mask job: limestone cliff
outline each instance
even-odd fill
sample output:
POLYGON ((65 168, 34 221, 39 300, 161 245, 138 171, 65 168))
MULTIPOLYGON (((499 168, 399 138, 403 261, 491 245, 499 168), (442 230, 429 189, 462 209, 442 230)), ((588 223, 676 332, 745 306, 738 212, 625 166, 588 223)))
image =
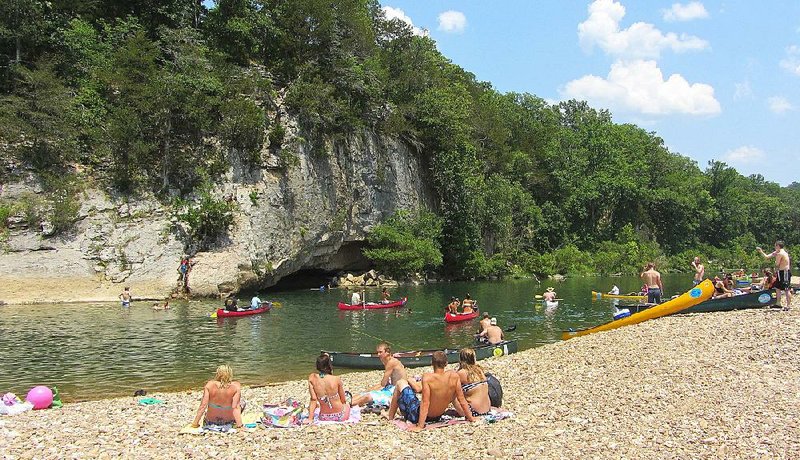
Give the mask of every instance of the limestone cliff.
MULTIPOLYGON (((245 166, 234 160, 225 177, 217 179, 217 193, 239 202, 236 221, 225 240, 211 251, 196 253, 190 279, 192 295, 217 297, 220 293, 273 286, 283 278, 303 270, 335 270, 357 268, 364 265, 360 250, 368 229, 398 210, 433 206, 434 200, 419 154, 398 141, 363 132, 336 144, 312 150, 307 143, 297 142, 292 153, 295 160, 289 166, 271 150, 264 148, 261 167, 245 166)), ((47 229, 13 225, 0 258, 0 300, 8 302, 101 301, 115 300, 124 286, 130 286, 135 298, 164 298, 175 290, 178 264, 185 248, 174 232, 169 210, 156 200, 141 199, 136 201, 110 196, 96 188, 88 187, 81 195, 81 206, 74 234, 61 237, 46 237, 47 229)), ((33 183, 4 184, 0 197, 13 200, 18 194, 36 192, 33 183)))

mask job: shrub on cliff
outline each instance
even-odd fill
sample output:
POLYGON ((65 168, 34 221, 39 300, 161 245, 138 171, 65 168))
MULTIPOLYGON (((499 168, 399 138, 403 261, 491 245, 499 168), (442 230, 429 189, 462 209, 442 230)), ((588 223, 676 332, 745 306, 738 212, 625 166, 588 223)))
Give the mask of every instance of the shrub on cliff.
POLYGON ((217 198, 212 194, 210 184, 206 183, 201 186, 192 199, 179 198, 174 201, 173 208, 174 215, 177 220, 185 225, 185 232, 188 238, 186 244, 199 250, 208 248, 214 244, 227 233, 234 220, 234 212, 237 206, 235 201, 223 198, 217 198))
POLYGON ((376 264, 379 270, 388 274, 393 277, 405 277, 413 273, 436 268, 442 264, 442 255, 438 241, 442 232, 442 220, 433 214, 423 211, 417 215, 413 215, 406 211, 399 211, 384 223, 377 226, 371 231, 367 238, 370 248, 364 250, 364 255, 376 264))

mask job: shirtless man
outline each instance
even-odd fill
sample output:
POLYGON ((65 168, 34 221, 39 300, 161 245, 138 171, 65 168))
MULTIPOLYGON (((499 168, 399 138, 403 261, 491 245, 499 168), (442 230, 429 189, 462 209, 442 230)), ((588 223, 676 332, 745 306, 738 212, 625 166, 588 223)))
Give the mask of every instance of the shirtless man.
MULTIPOLYGON (((369 388, 368 392, 354 397, 351 402, 351 406, 365 406, 370 403, 381 406, 387 406, 390 404, 395 387, 400 380, 408 381, 407 372, 404 365, 396 358, 392 355, 390 345, 385 342, 380 342, 376 348, 376 353, 383 364, 385 369, 381 382, 379 384, 369 388)), ((422 385, 414 380, 412 387, 419 391, 422 385)))
POLYGON ((432 357, 433 372, 423 374, 422 381, 422 396, 421 401, 417 398, 416 393, 407 381, 401 380, 397 382, 397 387, 393 396, 388 414, 388 419, 393 420, 398 409, 403 413, 405 420, 415 424, 411 431, 419 431, 423 429, 428 421, 434 422, 441 417, 453 401, 459 405, 467 420, 471 422, 477 421, 472 414, 461 387, 460 378, 456 372, 445 372, 447 357, 443 351, 435 351, 432 357))
POLYGON ((482 318, 479 323, 480 327, 479 333, 486 331, 489 327, 491 323, 489 314, 488 312, 484 312, 482 318))
POLYGON ((655 270, 655 262, 649 262, 645 268, 645 270, 640 276, 643 280, 647 289, 648 303, 652 304, 657 303, 661 303, 661 296, 663 292, 663 286, 660 273, 655 270))
POLYGON ((542 296, 543 300, 552 302, 555 301, 557 295, 553 287, 548 287, 542 296))
POLYGON ((504 338, 504 334, 501 328, 497 326, 497 318, 491 318, 489 327, 485 330, 480 333, 478 337, 486 337, 489 344, 496 344, 502 342, 504 338))
POLYGON ((694 257, 694 259, 691 264, 691 265, 695 271, 693 282, 693 287, 699 284, 703 281, 704 277, 704 266, 701 262, 699 257, 694 257))
POLYGON ((121 305, 124 307, 129 307, 132 299, 132 295, 130 291, 130 287, 125 287, 123 291, 119 296, 121 300, 121 305))
POLYGON ((785 243, 780 240, 775 243, 773 252, 767 255, 760 246, 755 249, 765 258, 775 258, 776 272, 776 280, 773 285, 777 292, 778 305, 781 305, 781 297, 782 291, 785 292, 786 303, 782 306, 786 311, 791 307, 791 266, 788 252, 784 249, 785 243))

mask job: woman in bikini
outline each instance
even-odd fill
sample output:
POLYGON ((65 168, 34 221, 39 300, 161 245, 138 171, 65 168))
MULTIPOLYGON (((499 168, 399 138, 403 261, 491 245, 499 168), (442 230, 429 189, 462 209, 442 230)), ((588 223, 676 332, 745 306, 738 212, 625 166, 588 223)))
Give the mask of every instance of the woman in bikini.
POLYGON ((332 368, 330 356, 326 353, 322 353, 316 360, 316 368, 318 372, 309 375, 308 382, 310 396, 309 411, 309 416, 305 423, 311 424, 314 420, 315 409, 319 407, 318 421, 344 421, 348 419, 350 414, 350 406, 345 400, 345 394, 340 377, 332 375, 332 368))
POLYGON ((192 426, 196 428, 200 426, 200 421, 205 414, 204 426, 208 428, 219 427, 229 428, 232 424, 238 428, 242 428, 241 408, 241 387, 239 381, 233 381, 233 374, 231 368, 227 365, 220 365, 216 370, 215 378, 207 382, 204 388, 203 397, 192 426))
MULTIPOLYGON (((460 350, 459 358, 460 358, 459 368, 457 372, 459 376, 463 392, 472 416, 475 417, 488 414, 491 408, 491 404, 489 394, 488 380, 481 366, 476 363, 475 351, 471 348, 465 348, 460 350)), ((460 415, 464 415, 460 409, 460 406, 454 401, 453 406, 460 415)))

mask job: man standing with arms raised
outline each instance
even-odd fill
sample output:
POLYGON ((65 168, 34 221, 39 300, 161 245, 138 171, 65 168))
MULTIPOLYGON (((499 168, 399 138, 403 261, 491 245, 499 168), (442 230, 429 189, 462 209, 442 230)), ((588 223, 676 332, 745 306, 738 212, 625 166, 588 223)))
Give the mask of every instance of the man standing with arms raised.
POLYGON ((691 264, 695 272, 693 282, 693 287, 699 284, 703 281, 704 277, 704 266, 701 262, 700 257, 695 257, 691 264))
POLYGON ((765 258, 775 258, 776 272, 776 280, 773 286, 777 291, 778 304, 781 304, 781 291, 785 292, 786 303, 782 306, 784 310, 788 310, 791 305, 791 266, 788 252, 784 249, 785 243, 779 239, 774 246, 774 250, 771 254, 766 254, 761 247, 756 247, 757 251, 765 258))
POLYGON ((649 262, 645 268, 645 270, 640 276, 644 282, 648 289, 648 304, 654 304, 661 303, 661 296, 663 292, 663 286, 660 273, 655 270, 655 262, 649 262))

